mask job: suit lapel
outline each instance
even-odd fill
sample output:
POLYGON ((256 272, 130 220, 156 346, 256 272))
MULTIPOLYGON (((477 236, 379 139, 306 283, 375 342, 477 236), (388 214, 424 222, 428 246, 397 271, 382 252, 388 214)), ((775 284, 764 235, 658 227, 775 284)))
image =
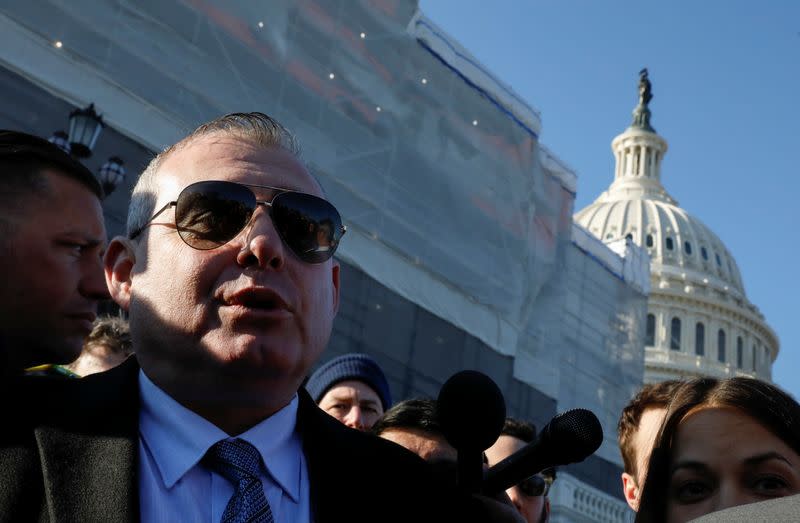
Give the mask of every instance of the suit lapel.
POLYGON ((302 438, 309 476, 311 512, 313 520, 318 523, 337 520, 335 515, 339 513, 345 489, 350 488, 350 482, 345 479, 340 462, 342 454, 346 454, 350 447, 341 436, 342 431, 347 430, 341 423, 319 409, 302 387, 299 392, 298 429, 302 438))
POLYGON ((103 520, 134 521, 138 518, 136 471, 138 442, 133 438, 118 436, 94 435, 76 433, 57 428, 45 427, 36 430, 36 438, 40 451, 45 492, 52 521, 99 521, 103 520))
POLYGON ((41 457, 45 496, 52 521, 138 521, 138 386, 137 382, 138 368, 134 360, 93 379, 85 378, 68 394, 63 416, 56 422, 35 428, 35 436, 41 457))

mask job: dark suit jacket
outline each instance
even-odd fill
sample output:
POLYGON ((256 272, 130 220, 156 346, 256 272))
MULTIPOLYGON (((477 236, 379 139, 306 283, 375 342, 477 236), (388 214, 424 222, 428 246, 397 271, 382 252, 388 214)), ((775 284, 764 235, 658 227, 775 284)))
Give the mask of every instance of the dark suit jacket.
MULTIPOLYGON (((132 357, 117 369, 78 380, 27 377, 6 388, 4 395, 13 423, 0 431, 0 521, 88 522, 93 521, 138 521, 138 365, 132 357)), ((347 521, 444 521, 441 484, 436 488, 428 466, 415 455, 387 441, 347 428, 317 408, 305 391, 301 389, 298 420, 309 472, 312 515, 316 523, 347 521)))

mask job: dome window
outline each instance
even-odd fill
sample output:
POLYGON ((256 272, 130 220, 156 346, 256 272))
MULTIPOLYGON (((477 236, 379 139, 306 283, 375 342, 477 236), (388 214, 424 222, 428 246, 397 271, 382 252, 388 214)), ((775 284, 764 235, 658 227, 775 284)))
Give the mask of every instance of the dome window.
POLYGON ((743 366, 743 355, 744 349, 743 344, 743 340, 741 336, 737 336, 737 355, 736 353, 737 360, 737 368, 741 369, 743 366))
POLYGON ((647 317, 646 329, 645 346, 655 346, 655 337, 656 323, 656 319, 654 314, 648 314, 647 317))
POLYGON ((723 266, 722 265, 721 259, 718 253, 715 253, 716 262, 719 267, 723 266))
POLYGON ((646 237, 646 246, 649 248, 653 247, 653 236, 650 234, 649 233, 646 237))
POLYGON ((684 250, 687 255, 691 255, 692 253, 692 248, 690 242, 686 241, 684 243, 684 250))
POLYGON ((707 261, 708 259, 708 253, 705 247, 701 247, 701 255, 703 259, 707 261))
POLYGON ((671 322, 670 350, 680 351, 681 331, 681 321, 678 317, 674 317, 671 322))
POLYGON ((674 249, 673 239, 671 237, 667 237, 665 241, 666 247, 666 249, 671 251, 672 250, 674 249))
POLYGON ((703 322, 699 322, 696 324, 695 341, 695 351, 696 355, 700 356, 704 356, 705 336, 705 328, 703 322))

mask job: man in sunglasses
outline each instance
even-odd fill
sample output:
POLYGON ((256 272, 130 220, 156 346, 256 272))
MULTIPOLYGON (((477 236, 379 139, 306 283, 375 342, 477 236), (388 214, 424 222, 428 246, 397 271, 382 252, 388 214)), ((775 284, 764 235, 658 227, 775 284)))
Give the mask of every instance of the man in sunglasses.
POLYGON ((103 275, 102 257, 106 236, 100 197, 102 193, 99 183, 87 168, 60 149, 42 138, 19 132, 2 130, 0 134, 0 270, 3 280, 0 286, 0 383, 7 383, 31 366, 47 363, 65 364, 73 361, 80 353, 84 339, 91 330, 99 299, 109 298, 103 275))
MULTIPOLYGON (((507 490, 506 493, 527 523, 545 523, 549 520, 550 508, 550 503, 547 495, 550 487, 555 479, 555 470, 551 468, 530 477, 507 490)), ((485 453, 489 466, 494 466, 536 439, 536 430, 533 425, 513 418, 507 418, 498 440, 485 453)))
POLYGON ((222 521, 231 522, 445 521, 461 507, 434 478, 426 464, 405 450, 370 435, 349 429, 318 408, 300 384, 326 346, 339 302, 339 264, 331 258, 345 230, 338 212, 324 197, 322 189, 298 159, 292 136, 278 123, 262 113, 227 115, 204 125, 154 159, 141 176, 133 192, 126 237, 113 238, 105 256, 105 276, 112 298, 128 313, 134 356, 113 370, 77 380, 42 413, 31 435, 0 447, 0 520, 8 513, 18 520, 47 520, 50 513, 65 521, 222 521))

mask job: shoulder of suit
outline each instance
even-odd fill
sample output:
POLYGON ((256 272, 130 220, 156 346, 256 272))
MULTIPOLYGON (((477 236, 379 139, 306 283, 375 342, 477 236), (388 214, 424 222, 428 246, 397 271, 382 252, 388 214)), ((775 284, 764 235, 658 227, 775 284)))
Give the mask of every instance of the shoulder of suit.
POLYGON ((65 427, 76 426, 84 428, 112 426, 114 419, 124 413, 129 422, 138 405, 138 366, 134 360, 125 362, 121 365, 104 373, 95 374, 79 379, 70 379, 58 376, 22 376, 3 389, 4 396, 14 398, 13 408, 25 422, 26 426, 56 425, 65 427))

